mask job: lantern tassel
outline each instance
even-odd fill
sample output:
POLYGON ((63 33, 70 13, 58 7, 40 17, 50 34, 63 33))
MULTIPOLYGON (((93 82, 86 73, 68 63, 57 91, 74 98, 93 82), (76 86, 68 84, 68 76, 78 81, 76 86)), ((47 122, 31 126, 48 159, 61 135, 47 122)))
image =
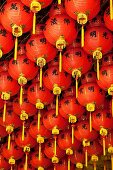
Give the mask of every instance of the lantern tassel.
POLYGON ((84 25, 82 25, 81 32, 81 47, 84 47, 84 25))
POLYGON ((25 170, 27 170, 28 164, 28 156, 26 152, 25 164, 24 169, 25 170))
POLYGON ((112 95, 111 104, 112 116, 113 118, 113 97, 112 95))
POLYGON ((8 136, 8 150, 10 150, 11 137, 10 133, 8 136))
POLYGON ((42 68, 40 66, 40 88, 42 88, 42 68))
POLYGON ((86 148, 85 155, 85 165, 87 168, 88 164, 88 155, 87 150, 86 148))
POLYGON ((99 59, 97 59, 97 78, 99 81, 99 59))
POLYGON ((61 0, 58 0, 58 4, 61 4, 61 0))
POLYGON ((72 126, 72 144, 74 144, 74 126, 72 126))
POLYGON ((113 0, 110 0, 110 18, 112 21, 113 17, 113 0))
POLYGON ((96 170, 96 162, 94 162, 94 170, 96 170))
POLYGON ((13 166, 11 164, 11 169, 9 170, 13 170, 13 166))
POLYGON ((6 116, 6 100, 4 103, 3 116, 3 122, 5 122, 6 116))
POLYGON ((112 170, 113 170, 113 153, 111 156, 111 162, 112 170))
POLYGON ((105 137, 103 137, 103 155, 105 156, 106 155, 105 148, 105 137))
POLYGON ((54 165, 54 170, 56 170, 56 165, 54 165))
POLYGON ((56 151, 57 153, 57 144, 56 135, 54 138, 54 156, 58 155, 57 154, 56 151))
POLYGON ((23 101, 23 87, 21 85, 20 92, 20 105, 22 105, 23 101))
POLYGON ((25 129, 24 123, 25 123, 23 120, 22 131, 22 141, 24 141, 24 137, 25 129))
POLYGON ((34 13, 33 20, 33 32, 31 33, 36 34, 36 13, 34 13))
POLYGON ((70 170, 70 158, 68 158, 68 170, 70 170))
POLYGON ((90 111, 90 133, 92 130, 92 116, 90 111))
POLYGON ((76 77, 76 98, 78 98, 78 77, 76 77))
POLYGON ((16 62, 17 58, 17 54, 18 44, 18 37, 16 37, 15 40, 15 44, 14 55, 14 59, 16 62))
POLYGON ((108 170, 106 168, 106 161, 104 161, 104 170, 108 170))
POLYGON ((38 110, 38 130, 40 130, 40 121, 41 117, 40 110, 38 110))
POLYGON ((56 116, 58 116, 58 95, 56 95, 56 116))
POLYGON ((59 72, 63 71, 62 70, 62 52, 60 50, 59 57, 59 72))
POLYGON ((41 143, 39 143, 39 160, 41 160, 41 143))

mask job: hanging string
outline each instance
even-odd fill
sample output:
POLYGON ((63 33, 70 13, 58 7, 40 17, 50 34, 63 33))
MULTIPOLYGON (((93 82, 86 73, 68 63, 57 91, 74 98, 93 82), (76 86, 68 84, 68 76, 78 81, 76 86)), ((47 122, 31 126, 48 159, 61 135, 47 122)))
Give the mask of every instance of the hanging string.
POLYGON ((87 168, 88 164, 88 157, 87 148, 85 151, 85 165, 87 168))
POLYGON ((113 170, 113 154, 111 154, 111 164, 112 170, 113 170))
POLYGON ((74 126, 72 124, 72 144, 74 144, 74 126))
POLYGON ((78 77, 76 75, 76 98, 78 98, 78 77))
POLYGON ((38 110, 38 132, 40 129, 40 123, 41 115, 40 110, 38 110))
POLYGON ((22 131, 22 141, 24 141, 25 128, 24 124, 25 126, 25 122, 23 120, 22 131))
POLYGON ((15 43, 14 56, 14 60, 16 61, 17 60, 17 56, 18 44, 18 37, 16 37, 15 39, 15 43))
POLYGON ((56 95, 56 116, 58 116, 58 108, 59 106, 58 101, 58 97, 60 96, 56 95))
POLYGON ((110 18, 112 21, 113 17, 113 0, 110 0, 110 18))
POLYGON ((5 122, 6 116, 6 101, 4 101, 4 105, 3 114, 3 122, 5 122))
POLYGON ((55 135, 54 137, 54 156, 58 155, 57 154, 56 151, 57 153, 57 139, 56 141, 57 137, 55 135))
POLYGON ((42 67, 40 67, 40 88, 42 88, 42 67))
POLYGON ((106 168, 106 161, 104 161, 104 170, 108 170, 106 168))
POLYGON ((97 78, 99 81, 99 59, 97 59, 97 78))
POLYGON ((8 150, 10 150, 11 137, 11 134, 9 134, 8 137, 8 150))
POLYGON ((112 97, 112 102, 111 106, 112 112, 112 118, 113 116, 113 94, 112 97))
POLYGON ((90 111, 90 133, 92 130, 92 116, 90 111))
POLYGON ((13 170, 13 166, 11 164, 11 170, 13 170))
POLYGON ((20 92, 20 102, 19 100, 21 106, 23 102, 23 87, 21 85, 20 92))
POLYGON ((68 170, 70 170, 70 158, 68 158, 68 170))
POLYGON ((96 170, 96 162, 94 160, 94 170, 96 170))
POLYGON ((103 155, 105 156, 106 155, 105 146, 105 137, 103 137, 103 155))
POLYGON ((59 72, 62 72, 62 51, 60 51, 59 56, 59 72))
POLYGON ((36 13, 34 11, 33 20, 33 30, 32 34, 36 34, 36 13))
POLYGON ((84 25, 82 25, 81 32, 81 47, 84 47, 84 25))
POLYGON ((27 170, 28 164, 28 156, 26 152, 25 163, 24 170, 27 170))
POLYGON ((41 143, 39 143, 39 160, 41 160, 41 143))

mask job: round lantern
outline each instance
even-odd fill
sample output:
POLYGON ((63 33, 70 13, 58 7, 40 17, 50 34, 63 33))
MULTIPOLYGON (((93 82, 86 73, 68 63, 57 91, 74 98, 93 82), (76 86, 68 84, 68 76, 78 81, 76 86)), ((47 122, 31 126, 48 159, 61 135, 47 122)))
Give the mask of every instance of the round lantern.
POLYGON ((49 12, 49 17, 52 17, 58 14, 66 14, 66 12, 63 4, 60 4, 60 5, 56 3, 54 4, 53 4, 49 12))
POLYGON ((97 111, 93 112, 92 117, 92 122, 93 128, 97 130, 98 131, 100 131, 100 134, 103 138, 103 155, 107 154, 105 152, 105 137, 106 137, 108 132, 107 129, 109 129, 113 128, 113 118, 112 118, 110 113, 108 112, 110 111, 104 110, 95 110, 97 111))
POLYGON ((14 0, 12 3, 12 1, 5 4, 2 11, 3 11, 1 17, 1 22, 5 29, 12 33, 16 38, 15 39, 15 45, 14 56, 14 60, 18 59, 17 58, 18 39, 18 37, 19 37, 24 33, 30 31, 30 30, 32 27, 32 20, 33 14, 34 13, 30 12, 30 9, 19 1, 18 0, 14 0))
POLYGON ((62 53, 61 53, 64 48, 65 48, 67 44, 71 44, 75 39, 77 35, 77 31, 75 27, 75 23, 73 19, 71 19, 68 15, 64 14, 59 14, 51 17, 47 20, 45 29, 44 34, 47 40, 52 44, 56 46, 56 48, 60 51, 59 60, 59 70, 61 73, 62 69, 62 53))
POLYGON ((1 24, 0 27, 0 59, 2 56, 3 55, 8 53, 13 49, 14 45, 13 37, 10 32, 8 32, 1 24), (8 45, 9 44, 11 45, 8 45))
POLYGON ((96 26, 92 27, 88 27, 85 34, 85 44, 83 49, 89 54, 93 55, 93 58, 97 60, 97 77, 99 80, 99 60, 102 59, 102 54, 104 54, 108 52, 112 49, 113 43, 112 38, 112 34, 107 28, 100 26, 96 27, 96 26))
POLYGON ((105 92, 99 87, 97 83, 93 82, 95 83, 92 82, 90 83, 86 83, 80 86, 79 88, 78 97, 77 99, 79 103, 83 106, 85 106, 87 111, 90 112, 90 132, 92 129, 92 124, 91 111, 92 113, 95 109, 97 107, 103 104, 105 99, 105 92))
POLYGON ((77 47, 79 48, 73 48, 69 50, 66 51, 63 56, 63 69, 67 72, 72 75, 72 77, 76 79, 76 97, 78 97, 78 78, 82 76, 80 75, 83 74, 90 70, 92 66, 92 58, 86 54, 87 53, 82 50, 84 49, 77 47))
POLYGON ((88 71, 87 73, 82 75, 81 79, 81 83, 82 85, 88 83, 96 83, 96 73, 92 71, 88 71))
POLYGON ((84 45, 84 25, 88 22, 86 21, 90 20, 95 17, 98 13, 100 9, 100 0, 86 0, 84 3, 84 0, 72 0, 70 1, 66 0, 65 2, 65 6, 67 14, 74 19, 78 21, 77 22, 81 25, 82 25, 81 34, 81 41, 82 39, 81 44, 83 48, 84 45))
POLYGON ((82 121, 78 123, 77 124, 75 127, 75 132, 74 133, 76 138, 80 141, 82 141, 83 146, 85 149, 85 164, 87 168, 88 156, 88 150, 87 152, 89 145, 90 147, 90 141, 91 141, 95 140, 98 136, 98 133, 94 130, 90 131, 90 127, 88 121, 82 121))
POLYGON ((37 64, 37 66, 41 67, 40 68, 40 87, 42 87, 42 69, 46 64, 47 63, 52 60, 56 57, 56 50, 47 40, 43 34, 39 34, 41 35, 35 35, 31 36, 26 45, 26 54, 29 59, 37 64))
MULTIPOLYGON (((113 31, 113 17, 112 15, 112 20, 111 18, 111 14, 110 14, 112 10, 111 6, 109 9, 109 7, 105 10, 104 15, 104 19, 105 25, 109 30, 113 31)), ((112 0, 109 1, 112 2, 112 0)), ((113 11, 112 14, 113 15, 113 11)))
POLYGON ((28 83, 26 82, 32 79, 36 76, 38 70, 35 64, 31 61, 24 55, 20 55, 22 56, 18 56, 18 59, 16 61, 12 59, 11 59, 9 63, 9 67, 8 71, 11 76, 12 77, 19 82, 17 83, 20 84, 21 88, 20 89, 20 105, 22 105, 23 98, 22 100, 23 92, 23 86, 28 83))
POLYGON ((72 145, 74 142, 74 125, 76 122, 78 117, 79 119, 85 111, 84 107, 81 106, 78 102, 75 97, 67 97, 63 99, 60 101, 60 106, 59 111, 60 115, 64 117, 64 118, 69 120, 69 123, 73 124, 72 125, 72 145))
POLYGON ((54 95, 56 95, 56 117, 58 114, 58 98, 61 93, 61 91, 65 90, 70 86, 71 82, 71 76, 69 74, 62 70, 62 72, 59 72, 58 68, 57 66, 53 66, 49 68, 44 72, 43 78, 44 84, 49 90, 52 90, 54 95))

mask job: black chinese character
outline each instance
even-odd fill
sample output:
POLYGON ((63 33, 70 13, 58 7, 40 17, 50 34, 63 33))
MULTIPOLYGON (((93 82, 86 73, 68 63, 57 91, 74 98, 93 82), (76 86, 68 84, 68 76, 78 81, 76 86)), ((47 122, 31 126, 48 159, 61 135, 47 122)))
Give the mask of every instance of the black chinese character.
POLYGON ((51 25, 57 24, 57 20, 58 19, 55 18, 51 19, 51 25))

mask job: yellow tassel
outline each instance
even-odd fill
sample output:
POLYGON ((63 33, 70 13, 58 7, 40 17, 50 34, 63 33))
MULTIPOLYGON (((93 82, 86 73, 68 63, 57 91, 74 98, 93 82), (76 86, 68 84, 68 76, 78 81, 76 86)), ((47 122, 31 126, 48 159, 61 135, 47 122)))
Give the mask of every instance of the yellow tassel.
POLYGON ((74 126, 72 126, 72 144, 74 144, 74 126))
POLYGON ((60 50, 59 57, 59 72, 62 72, 62 52, 60 50))
POLYGON ((113 95, 112 98, 112 107, 111 105, 112 113, 112 118, 113 116, 113 95))
POLYGON ((22 141, 24 141, 24 135, 25 131, 24 122, 23 120, 22 132, 22 141))
POLYGON ((10 150, 10 145, 11 139, 11 135, 9 133, 8 140, 8 150, 10 150))
POLYGON ((40 110, 38 110, 38 130, 40 130, 40 123, 41 115, 40 110))
POLYGON ((96 170, 96 162, 94 162, 94 170, 96 170))
POLYGON ((86 148, 85 155, 85 165, 87 168, 88 164, 88 155, 87 150, 86 148))
POLYGON ((112 170, 113 170, 113 153, 111 156, 111 164, 112 170))
POLYGON ((4 103, 3 116, 3 122, 5 122, 6 114, 6 100, 4 103))
POLYGON ((56 151, 57 153, 57 141, 55 136, 54 138, 54 156, 58 155, 57 154, 56 151))
POLYGON ((76 98, 78 98, 78 78, 76 76, 76 98))
POLYGON ((11 170, 13 170, 13 166, 11 164, 11 170))
POLYGON ((82 25, 81 32, 81 47, 84 47, 84 25, 82 25))
POLYGON ((36 13, 34 13, 33 20, 33 32, 31 33, 36 34, 36 13))
POLYGON ((56 95, 56 116, 58 116, 58 95, 56 95))
POLYGON ((61 4, 61 0, 58 0, 58 4, 61 4))
POLYGON ((27 170, 28 164, 28 155, 26 154, 25 162, 24 169, 25 170, 27 170))
POLYGON ((18 44, 18 37, 16 37, 15 40, 15 44, 14 55, 14 59, 16 62, 17 58, 17 54, 18 44))
POLYGON ((104 161, 104 170, 108 170, 106 168, 106 161, 104 161))
POLYGON ((70 158, 68 158, 68 170, 70 170, 70 158))
POLYGON ((90 133, 92 130, 92 116, 90 111, 90 133))
POLYGON ((40 66, 40 86, 42 89, 42 68, 40 66))
POLYGON ((54 170, 56 170, 56 165, 54 165, 54 170))
POLYGON ((23 101, 23 87, 21 85, 20 92, 20 105, 22 105, 23 101))
POLYGON ((106 155, 105 148, 105 137, 103 137, 103 155, 105 156, 106 155))
POLYGON ((99 81, 99 60, 97 58, 97 78, 99 81))
POLYGON ((113 17, 113 0, 110 0, 110 18, 112 21, 113 17))
POLYGON ((41 143, 39 143, 39 160, 41 160, 41 143))

